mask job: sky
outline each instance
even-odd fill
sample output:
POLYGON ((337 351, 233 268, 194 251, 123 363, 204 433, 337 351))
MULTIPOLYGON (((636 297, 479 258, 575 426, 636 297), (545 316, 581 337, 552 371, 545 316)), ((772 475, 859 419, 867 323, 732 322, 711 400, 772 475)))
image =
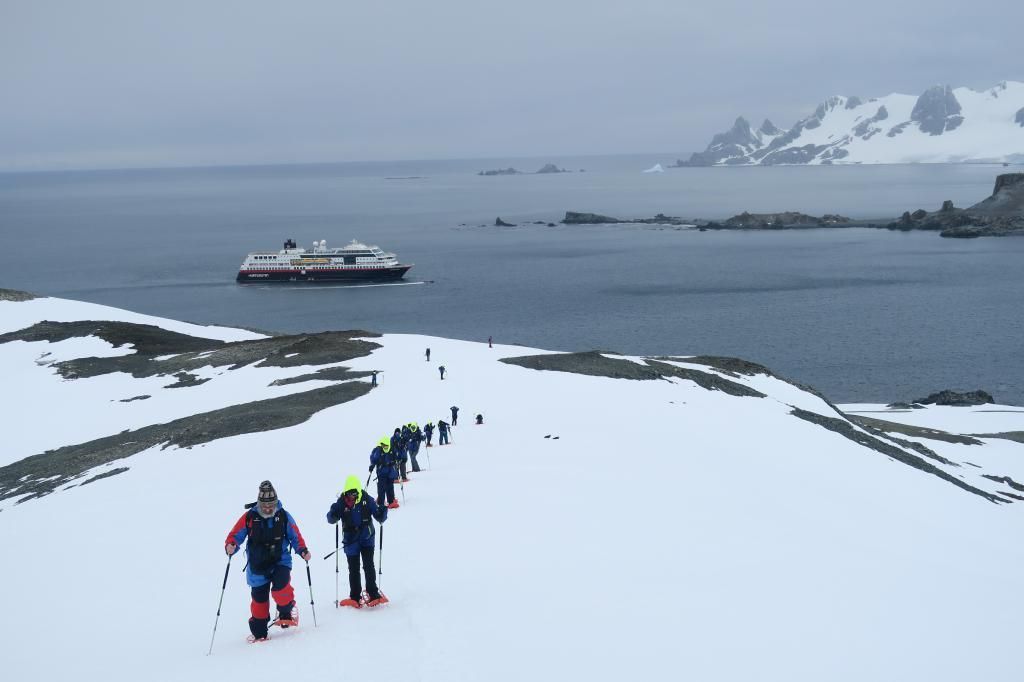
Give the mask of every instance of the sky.
POLYGON ((1019 40, 1024 5, 1017 0, 991 0, 983 5, 915 0, 866 0, 856 3, 796 0, 762 3, 734 0, 516 0, 391 0, 383 4, 323 0, 284 3, 247 0, 153 2, 100 0, 0 0, 0 171, 451 158, 480 158, 697 151, 741 114, 757 126, 765 116, 787 128, 831 94, 880 96, 895 92, 917 94, 937 83, 983 89, 1004 80, 1024 80, 1019 40))

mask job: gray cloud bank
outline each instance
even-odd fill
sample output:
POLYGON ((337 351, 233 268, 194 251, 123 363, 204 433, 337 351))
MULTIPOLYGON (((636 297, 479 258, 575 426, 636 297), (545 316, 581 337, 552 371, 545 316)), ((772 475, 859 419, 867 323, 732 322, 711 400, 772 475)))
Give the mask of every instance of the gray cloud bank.
POLYGON ((53 0, 0 2, 0 170, 593 154, 645 151, 669 153, 700 149, 739 114, 788 126, 829 94, 883 95, 895 91, 917 94, 935 82, 983 88, 1005 79, 1024 80, 1019 39, 1024 7, 1018 0, 944 6, 926 1, 837 3, 784 0, 777 2, 634 0, 627 2, 582 1, 392 0, 386 3, 219 1, 165 3, 53 0))

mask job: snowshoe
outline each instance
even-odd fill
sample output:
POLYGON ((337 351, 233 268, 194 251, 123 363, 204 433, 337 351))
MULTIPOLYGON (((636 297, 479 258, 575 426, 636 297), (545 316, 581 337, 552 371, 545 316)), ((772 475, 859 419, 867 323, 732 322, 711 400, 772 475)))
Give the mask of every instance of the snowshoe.
POLYGON ((341 600, 342 601, 338 602, 338 606, 345 607, 350 607, 358 609, 363 607, 362 599, 356 600, 349 598, 341 600))
POLYGON ((410 479, 408 478, 404 478, 400 480, 400 483, 406 483, 410 482, 410 479))
POLYGON ((388 509, 396 509, 400 507, 399 501, 395 500, 390 503, 387 506, 388 509))
POLYGON ((251 644, 256 643, 263 643, 269 641, 270 637, 269 635, 264 637, 258 638, 251 634, 246 637, 246 641, 251 644))
POLYGON ((382 593, 375 599, 370 599, 369 595, 364 593, 365 606, 372 608, 385 604, 389 603, 389 599, 382 593))
POLYGON ((297 627, 299 623, 299 616, 297 608, 293 602, 289 610, 291 614, 283 614, 291 616, 288 618, 283 618, 280 610, 277 617, 270 625, 271 627, 278 626, 284 629, 291 627, 297 627))

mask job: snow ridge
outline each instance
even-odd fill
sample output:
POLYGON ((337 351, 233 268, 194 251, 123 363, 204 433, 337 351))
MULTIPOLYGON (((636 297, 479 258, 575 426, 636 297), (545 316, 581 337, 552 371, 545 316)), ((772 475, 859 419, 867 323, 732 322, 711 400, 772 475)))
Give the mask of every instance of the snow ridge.
POLYGON ((833 96, 823 101, 811 115, 799 121, 787 131, 780 131, 768 121, 754 132, 743 117, 738 118, 730 130, 715 136, 705 151, 693 154, 689 160, 677 162, 679 166, 733 165, 955 163, 973 162, 1000 163, 1024 162, 1024 82, 1004 81, 991 88, 978 92, 967 87, 933 86, 917 97, 896 93, 864 101, 857 97, 833 96))

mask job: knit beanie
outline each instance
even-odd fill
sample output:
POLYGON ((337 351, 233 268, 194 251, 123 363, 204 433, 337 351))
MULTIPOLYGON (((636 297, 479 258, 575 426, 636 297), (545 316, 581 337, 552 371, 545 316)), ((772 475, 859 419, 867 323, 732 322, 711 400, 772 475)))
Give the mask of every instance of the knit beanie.
POLYGON ((265 480, 259 485, 258 503, 274 503, 275 508, 278 501, 278 497, 275 489, 269 480, 265 480))

